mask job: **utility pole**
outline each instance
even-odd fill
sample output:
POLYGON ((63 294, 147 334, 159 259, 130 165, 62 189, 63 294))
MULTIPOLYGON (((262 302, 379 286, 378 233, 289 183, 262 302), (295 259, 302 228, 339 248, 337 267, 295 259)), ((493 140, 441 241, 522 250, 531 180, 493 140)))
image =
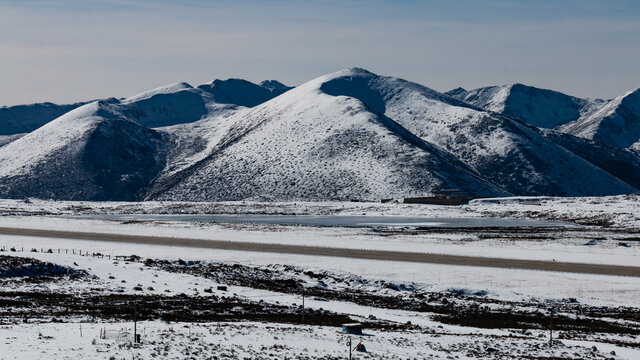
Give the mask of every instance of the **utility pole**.
POLYGON ((134 343, 137 343, 137 309, 138 308, 134 307, 134 343))
POLYGON ((352 358, 352 340, 350 336, 349 337, 348 343, 349 351, 349 360, 353 359, 352 358))
POLYGON ((554 312, 553 308, 550 309, 549 318, 550 322, 548 323, 550 324, 549 327, 550 334, 549 339, 549 346, 552 347, 553 337, 553 326, 552 319, 554 312))

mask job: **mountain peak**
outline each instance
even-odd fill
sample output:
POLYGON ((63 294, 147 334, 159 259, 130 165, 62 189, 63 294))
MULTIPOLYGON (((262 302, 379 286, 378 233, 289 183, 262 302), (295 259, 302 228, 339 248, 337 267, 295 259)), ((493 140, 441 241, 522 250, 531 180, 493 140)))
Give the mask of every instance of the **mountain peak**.
POLYGON ((444 93, 445 94, 455 98, 463 97, 468 91, 465 89, 461 87, 457 87, 457 88, 450 90, 444 93))
POLYGON ((354 76, 378 76, 378 75, 372 72, 360 67, 350 67, 337 72, 336 75, 341 74, 339 75, 354 76))
POLYGON ((265 80, 261 82, 260 81, 259 85, 264 88, 271 90, 282 90, 286 89, 287 90, 292 88, 276 80, 265 80))
POLYGON ((640 139, 640 89, 635 89, 613 99, 600 104, 587 112, 577 120, 561 127, 560 130, 569 134, 576 136, 599 141, 608 144, 624 148, 634 146, 640 139))
POLYGON ((67 199, 117 199, 234 200, 270 195, 272 199, 374 199, 423 195, 441 188, 458 188, 479 196, 518 195, 594 195, 631 193, 640 188, 640 161, 637 152, 582 139, 551 130, 543 131, 527 124, 550 127, 557 123, 598 110, 605 120, 593 122, 598 135, 608 133, 640 150, 640 132, 636 133, 640 103, 638 89, 610 101, 598 103, 518 83, 466 91, 460 87, 445 94, 397 77, 381 76, 355 66, 315 78, 283 94, 289 87, 272 79, 257 84, 241 79, 215 80, 195 88, 185 83, 169 84, 129 99, 97 101, 68 112, 42 128, 0 146, 0 196, 18 198, 33 196, 67 199))
POLYGON ((636 96, 640 96, 640 87, 633 90, 631 90, 624 94, 623 97, 636 96))
POLYGON ((574 121, 580 117, 583 111, 592 105, 591 101, 574 97, 560 92, 535 87, 521 83, 515 83, 507 85, 493 86, 480 88, 466 92, 448 94, 455 98, 486 110, 499 113, 537 127, 546 128, 553 128, 574 121))
POLYGON ((249 81, 243 79, 237 78, 229 78, 225 80, 219 79, 215 79, 207 84, 214 85, 231 84, 235 83, 250 84, 256 85, 255 84, 249 81))
POLYGON ((264 87, 243 79, 231 78, 226 80, 222 80, 218 79, 214 80, 209 83, 198 86, 199 89, 207 93, 216 103, 223 104, 231 104, 249 107, 253 107, 269 100, 285 91, 279 90, 275 91, 264 87))
POLYGON ((179 82, 163 86, 147 91, 141 93, 133 96, 126 99, 128 101, 137 101, 150 98, 154 96, 154 95, 175 93, 183 90, 190 89, 194 89, 191 85, 185 82, 179 82))

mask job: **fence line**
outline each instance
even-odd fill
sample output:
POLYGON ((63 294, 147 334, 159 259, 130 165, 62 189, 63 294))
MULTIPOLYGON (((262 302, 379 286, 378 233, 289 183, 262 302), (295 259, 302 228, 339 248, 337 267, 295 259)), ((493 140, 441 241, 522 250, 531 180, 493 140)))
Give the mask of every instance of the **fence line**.
MULTIPOLYGON (((109 254, 105 254, 101 252, 91 252, 87 250, 72 248, 32 248, 25 250, 24 246, 19 246, 0 245, 0 254, 4 252, 13 253, 11 252, 30 253, 47 253, 51 254, 55 253, 60 254, 70 254, 74 255, 95 257, 111 259, 111 258, 124 260, 131 257, 122 255, 121 256, 117 256, 109 254)), ((131 261, 135 261, 132 258, 131 261)))

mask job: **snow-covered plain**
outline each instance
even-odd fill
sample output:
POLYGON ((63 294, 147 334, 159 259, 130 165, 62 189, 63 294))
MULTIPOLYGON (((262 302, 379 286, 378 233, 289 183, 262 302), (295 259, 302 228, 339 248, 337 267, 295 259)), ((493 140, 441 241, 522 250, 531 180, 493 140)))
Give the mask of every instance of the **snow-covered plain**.
POLYGON ((212 202, 155 201, 135 202, 56 201, 36 199, 17 200, 9 199, 0 199, 0 215, 23 215, 27 216, 113 214, 251 214, 278 215, 358 215, 381 216, 402 216, 436 218, 454 218, 485 217, 531 219, 539 219, 563 222, 571 224, 604 226, 617 229, 640 229, 640 195, 622 195, 599 197, 507 197, 478 199, 462 206, 441 206, 437 205, 367 202, 313 201, 277 202, 244 201, 212 202))
MULTIPOLYGON (((348 358, 348 337, 332 327, 268 324, 263 323, 169 324, 158 322, 139 322, 138 326, 144 340, 141 344, 132 344, 133 323, 83 324, 22 324, 9 327, 0 325, 0 339, 4 339, 3 354, 10 358, 25 358, 24 343, 32 344, 29 359, 104 359, 107 355, 117 359, 141 358, 186 359, 341 359, 348 358), (100 338, 100 332, 106 330, 108 335, 104 340, 100 338), (79 335, 82 325, 83 337, 79 335)), ((452 334, 439 330, 434 332, 408 331, 400 334, 393 332, 367 331, 368 337, 352 336, 352 349, 361 341, 365 346, 368 353, 352 352, 353 359, 438 359, 519 358, 523 356, 531 356, 590 359, 612 358, 617 359, 633 359, 639 353, 631 349, 589 341, 564 341, 551 349, 546 346, 546 340, 532 336, 521 338, 508 335, 485 337, 475 332, 460 334, 452 334)))
MULTIPOLYGON (((600 198, 507 198, 478 200, 467 205, 450 207, 400 204, 325 202, 266 203, 254 202, 196 203, 169 202, 113 203, 1 200, 0 205, 0 227, 24 228, 290 244, 392 250, 640 266, 637 233, 640 224, 637 195, 600 198), (543 237, 529 237, 517 232, 507 236, 485 237, 487 230, 449 229, 443 232, 417 231, 416 227, 356 228, 213 223, 180 221, 110 221, 72 217, 84 214, 266 214, 419 216, 431 218, 536 218, 561 222, 560 227, 541 231, 543 237)), ((449 297, 465 307, 477 302, 493 310, 522 309, 526 312, 554 305, 614 309, 637 309, 640 296, 640 278, 383 261, 123 243, 9 235, 0 235, 0 255, 30 258, 88 272, 88 279, 25 282, 1 279, 3 291, 29 293, 45 291, 73 296, 107 295, 207 297, 233 294, 243 301, 258 301, 291 309, 301 304, 300 294, 222 282, 215 278, 148 265, 144 259, 176 261, 180 260, 270 270, 283 279, 291 277, 315 287, 320 282, 306 273, 331 275, 325 282, 328 290, 348 289, 404 301, 414 292, 449 297), (139 261, 122 259, 133 254, 143 258, 139 261), (220 285, 228 286, 227 291, 215 290, 220 285)), ((0 339, 3 343, 2 356, 12 358, 28 351, 30 358, 171 358, 308 358, 339 358, 347 355, 346 336, 335 326, 246 321, 198 322, 143 320, 136 325, 143 343, 132 344, 133 322, 117 318, 93 320, 86 316, 71 317, 58 324, 36 317, 23 323, 0 321, 0 339)), ((578 336, 560 331, 561 340, 549 349, 546 329, 492 329, 442 322, 435 314, 314 296, 305 299, 306 309, 321 309, 350 316, 353 321, 379 321, 402 325, 410 321, 413 327, 400 329, 382 328, 364 329, 371 336, 353 337, 354 345, 361 340, 369 353, 355 353, 356 358, 509 358, 536 357, 636 359, 640 354, 637 334, 588 333, 578 336)))
MULTIPOLYGON (((466 293, 487 292, 481 297, 517 301, 558 301, 563 297, 577 297, 578 302, 601 306, 636 305, 640 283, 634 278, 577 275, 528 271, 486 269, 354 260, 345 261, 327 258, 180 248, 24 237, 16 240, 28 247, 54 247, 53 253, 16 252, 9 255, 33 258, 87 271, 94 280, 79 283, 25 284, 5 284, 2 291, 48 291, 81 294, 94 292, 98 288, 103 295, 112 292, 131 294, 187 294, 191 296, 208 296, 203 289, 217 287, 221 283, 201 277, 163 271, 135 262, 80 255, 77 250, 123 255, 135 254, 145 257, 236 263, 253 266, 268 266, 272 264, 292 264, 308 271, 329 271, 349 277, 357 276, 370 280, 380 279, 397 284, 407 284, 423 290, 441 292, 462 291, 466 293), (76 254, 58 253, 56 247, 76 249, 76 254)), ((0 325, 0 339, 4 340, 3 356, 28 352, 32 358, 100 358, 106 354, 119 358, 159 356, 165 358, 182 358, 189 355, 199 358, 226 354, 231 358, 266 358, 271 352, 281 358, 307 356, 314 358, 338 357, 346 354, 346 338, 337 327, 292 325, 261 323, 193 323, 149 321, 139 322, 136 329, 143 335, 142 345, 132 345, 132 321, 103 320, 93 321, 83 317, 63 323, 41 323, 35 319, 26 323, 0 325), (100 330, 108 330, 107 339, 99 339, 100 330)), ((553 356, 602 357, 615 350, 618 359, 633 359, 640 353, 636 349, 612 345, 610 341, 634 342, 634 336, 593 337, 578 343, 564 342, 549 350, 546 330, 515 331, 507 329, 493 330, 444 324, 433 320, 429 314, 364 306, 346 302, 307 298, 305 304, 308 309, 319 308, 352 315, 355 321, 373 316, 377 319, 401 323, 410 322, 420 328, 412 331, 364 330, 369 335, 361 339, 370 353, 357 355, 366 358, 421 358, 425 357, 446 358, 453 355, 463 358, 493 357, 492 347, 506 359, 532 354, 553 356), (599 350, 592 352, 594 344, 599 350)), ((285 306, 300 304, 300 296, 238 286, 230 286, 226 292, 213 290, 213 295, 236 294, 242 298, 272 302, 285 306)), ((380 294, 394 292, 377 288, 372 281, 364 288, 380 294)))

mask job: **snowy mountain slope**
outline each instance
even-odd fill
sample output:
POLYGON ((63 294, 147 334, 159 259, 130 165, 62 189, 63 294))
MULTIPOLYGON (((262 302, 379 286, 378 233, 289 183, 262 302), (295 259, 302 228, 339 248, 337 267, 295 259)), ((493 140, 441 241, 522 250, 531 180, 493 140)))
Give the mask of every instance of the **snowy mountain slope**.
POLYGON ((134 96, 121 101, 118 107, 119 111, 143 125, 150 127, 160 127, 193 122, 197 121, 208 113, 207 103, 210 102, 208 94, 183 82, 169 85, 154 89, 134 96))
POLYGON ((439 189, 452 187, 464 189, 476 195, 507 194, 503 190, 484 180, 466 165, 438 147, 421 140, 385 116, 373 113, 357 99, 345 96, 332 96, 322 92, 320 86, 338 75, 332 74, 311 81, 285 93, 275 99, 233 116, 235 121, 224 137, 208 156, 196 164, 154 185, 148 197, 161 199, 222 200, 257 198, 282 199, 375 199, 426 194, 439 189))
POLYGON ((7 145, 0 148, 0 197, 10 198, 35 197, 59 199, 112 200, 132 200, 164 167, 163 151, 166 136, 130 120, 117 111, 117 106, 100 101, 84 105, 67 113, 59 118, 7 145))
MULTIPOLYGON (((147 91, 120 101, 114 98, 102 100, 112 104, 119 104, 119 111, 143 125, 151 127, 159 127, 194 122, 204 117, 231 110, 236 110, 238 106, 251 107, 266 101, 287 91, 292 88, 274 80, 263 81, 259 86, 244 80, 234 79, 228 80, 215 80, 210 83, 195 88, 184 82, 167 85, 147 91)), ((70 111, 88 103, 84 102, 64 105, 48 103, 43 103, 5 107, 0 107, 0 146, 16 138, 4 136, 31 132, 70 111)))
POLYGON ((321 85, 321 91, 336 96, 344 95, 357 98, 375 113, 384 114, 421 139, 446 150, 474 169, 486 179, 511 193, 521 195, 547 194, 570 195, 598 195, 628 193, 637 190, 608 173, 545 138, 538 129, 504 117, 484 111, 423 86, 395 78, 379 76, 363 70, 354 69, 336 74, 321 85), (567 174, 581 174, 584 176, 567 176, 567 174))
POLYGON ((214 102, 220 104, 233 104, 246 107, 253 107, 263 103, 281 94, 283 91, 281 83, 273 82, 266 82, 266 87, 258 85, 242 79, 230 79, 226 80, 215 80, 209 83, 198 86, 198 88, 210 94, 214 102))
POLYGON ((7 135, 0 135, 0 147, 1 147, 18 139, 27 134, 21 133, 17 133, 19 134, 7 135))
POLYGON ((0 107, 0 135, 11 135, 30 132, 38 128, 69 111, 74 109, 87 103, 83 102, 72 104, 60 105, 47 102, 41 103, 25 105, 19 105, 8 107, 0 107))
POLYGON ((229 107, 224 108, 220 107, 218 111, 212 113, 203 119, 193 123, 183 124, 160 128, 159 130, 171 135, 171 147, 167 157, 166 167, 160 175, 160 179, 167 178, 207 157, 213 149, 227 133, 235 121, 233 116, 238 112, 243 111, 247 109, 229 105, 229 107))
POLYGON ((494 112, 517 119, 534 126, 544 128, 552 128, 576 120, 585 112, 601 103, 601 100, 587 100, 574 97, 553 90, 541 89, 517 83, 509 85, 485 87, 469 91, 460 88, 449 91, 448 95, 486 110, 494 112))
POLYGON ((635 143, 640 141, 640 88, 639 88, 609 101, 597 108, 585 114, 578 119, 559 128, 560 131, 576 136, 599 141, 608 144, 625 148, 630 147, 635 143))
POLYGON ((231 79, 226 81, 217 80, 201 88, 195 88, 184 82, 161 87, 121 100, 111 99, 107 102, 96 102, 78 107, 21 139, 21 135, 7 135, 0 138, 2 148, 0 164, 0 197, 13 197, 36 196, 44 198, 134 200, 150 181, 161 174, 167 176, 192 164, 206 155, 222 136, 230 125, 226 119, 232 114, 246 109, 245 105, 251 105, 268 100, 285 91, 282 84, 275 82, 269 84, 273 90, 244 81, 231 79), (162 129, 155 132, 151 127, 162 129))
POLYGON ((184 82, 172 84, 154 89, 131 97, 122 101, 119 108, 122 113, 143 125, 154 128, 195 122, 208 117, 213 117, 245 107, 252 107, 276 97, 290 88, 274 80, 266 82, 264 86, 255 84, 241 79, 230 79, 226 80, 215 80, 207 84, 201 85, 195 88, 184 82))
POLYGON ((616 146, 606 144, 592 140, 577 137, 559 132, 555 130, 546 130, 542 132, 546 138, 570 151, 602 169, 637 189, 640 189, 640 152, 629 149, 620 148, 616 146))
POLYGON ((461 87, 460 87, 444 92, 444 94, 460 100, 464 98, 468 92, 467 90, 461 87))
POLYGON ((635 114, 637 90, 594 110, 596 103, 545 90, 518 85, 471 90, 457 89, 446 94, 401 79, 379 76, 363 69, 353 68, 325 75, 293 89, 271 79, 258 85, 240 79, 218 80, 195 88, 185 83, 170 84, 126 99, 95 102, 78 107, 37 130, 25 135, 0 136, 0 197, 20 198, 30 196, 60 199, 134 200, 139 199, 206 200, 273 199, 377 199, 425 195, 446 188, 459 188, 474 196, 527 195, 611 195, 637 192, 640 187, 640 153, 532 126, 506 111, 510 109, 534 122, 543 118, 550 124, 580 112, 585 117, 603 113, 601 124, 612 114, 635 114), (540 103, 531 108, 529 102, 540 103))
POLYGON ((637 189, 545 137, 541 131, 505 117, 483 111, 473 106, 428 88, 399 79, 379 76, 357 67, 315 79, 255 108, 230 116, 228 132, 208 155, 195 164, 157 182, 149 193, 149 198, 192 200, 198 199, 225 200, 258 197, 281 199, 313 198, 360 199, 413 196, 448 187, 460 188, 476 195, 493 192, 526 195, 551 194, 574 195, 595 195, 629 193, 637 189))
MULTIPOLYGON (((168 98, 163 103, 168 102, 173 94, 186 94, 198 103, 194 106, 185 101, 180 107, 175 107, 175 114, 186 121, 167 121, 159 130, 172 135, 172 146, 167 157, 166 167, 160 176, 163 178, 183 169, 206 157, 211 150, 220 140, 232 123, 229 119, 234 113, 245 110, 248 106, 252 106, 267 101, 289 89, 284 85, 276 81, 267 82, 265 87, 244 80, 234 79, 227 80, 215 80, 208 84, 202 85, 195 89, 185 83, 178 83, 144 93, 133 98, 131 102, 137 107, 141 99, 157 97, 159 93, 168 98)), ((132 118, 137 119, 136 114, 128 112, 132 118)), ((151 114, 155 119, 159 117, 157 113, 151 114)))
POLYGON ((263 81, 258 85, 268 90, 277 95, 279 95, 287 91, 292 89, 293 87, 288 86, 276 80, 265 80, 263 81))

